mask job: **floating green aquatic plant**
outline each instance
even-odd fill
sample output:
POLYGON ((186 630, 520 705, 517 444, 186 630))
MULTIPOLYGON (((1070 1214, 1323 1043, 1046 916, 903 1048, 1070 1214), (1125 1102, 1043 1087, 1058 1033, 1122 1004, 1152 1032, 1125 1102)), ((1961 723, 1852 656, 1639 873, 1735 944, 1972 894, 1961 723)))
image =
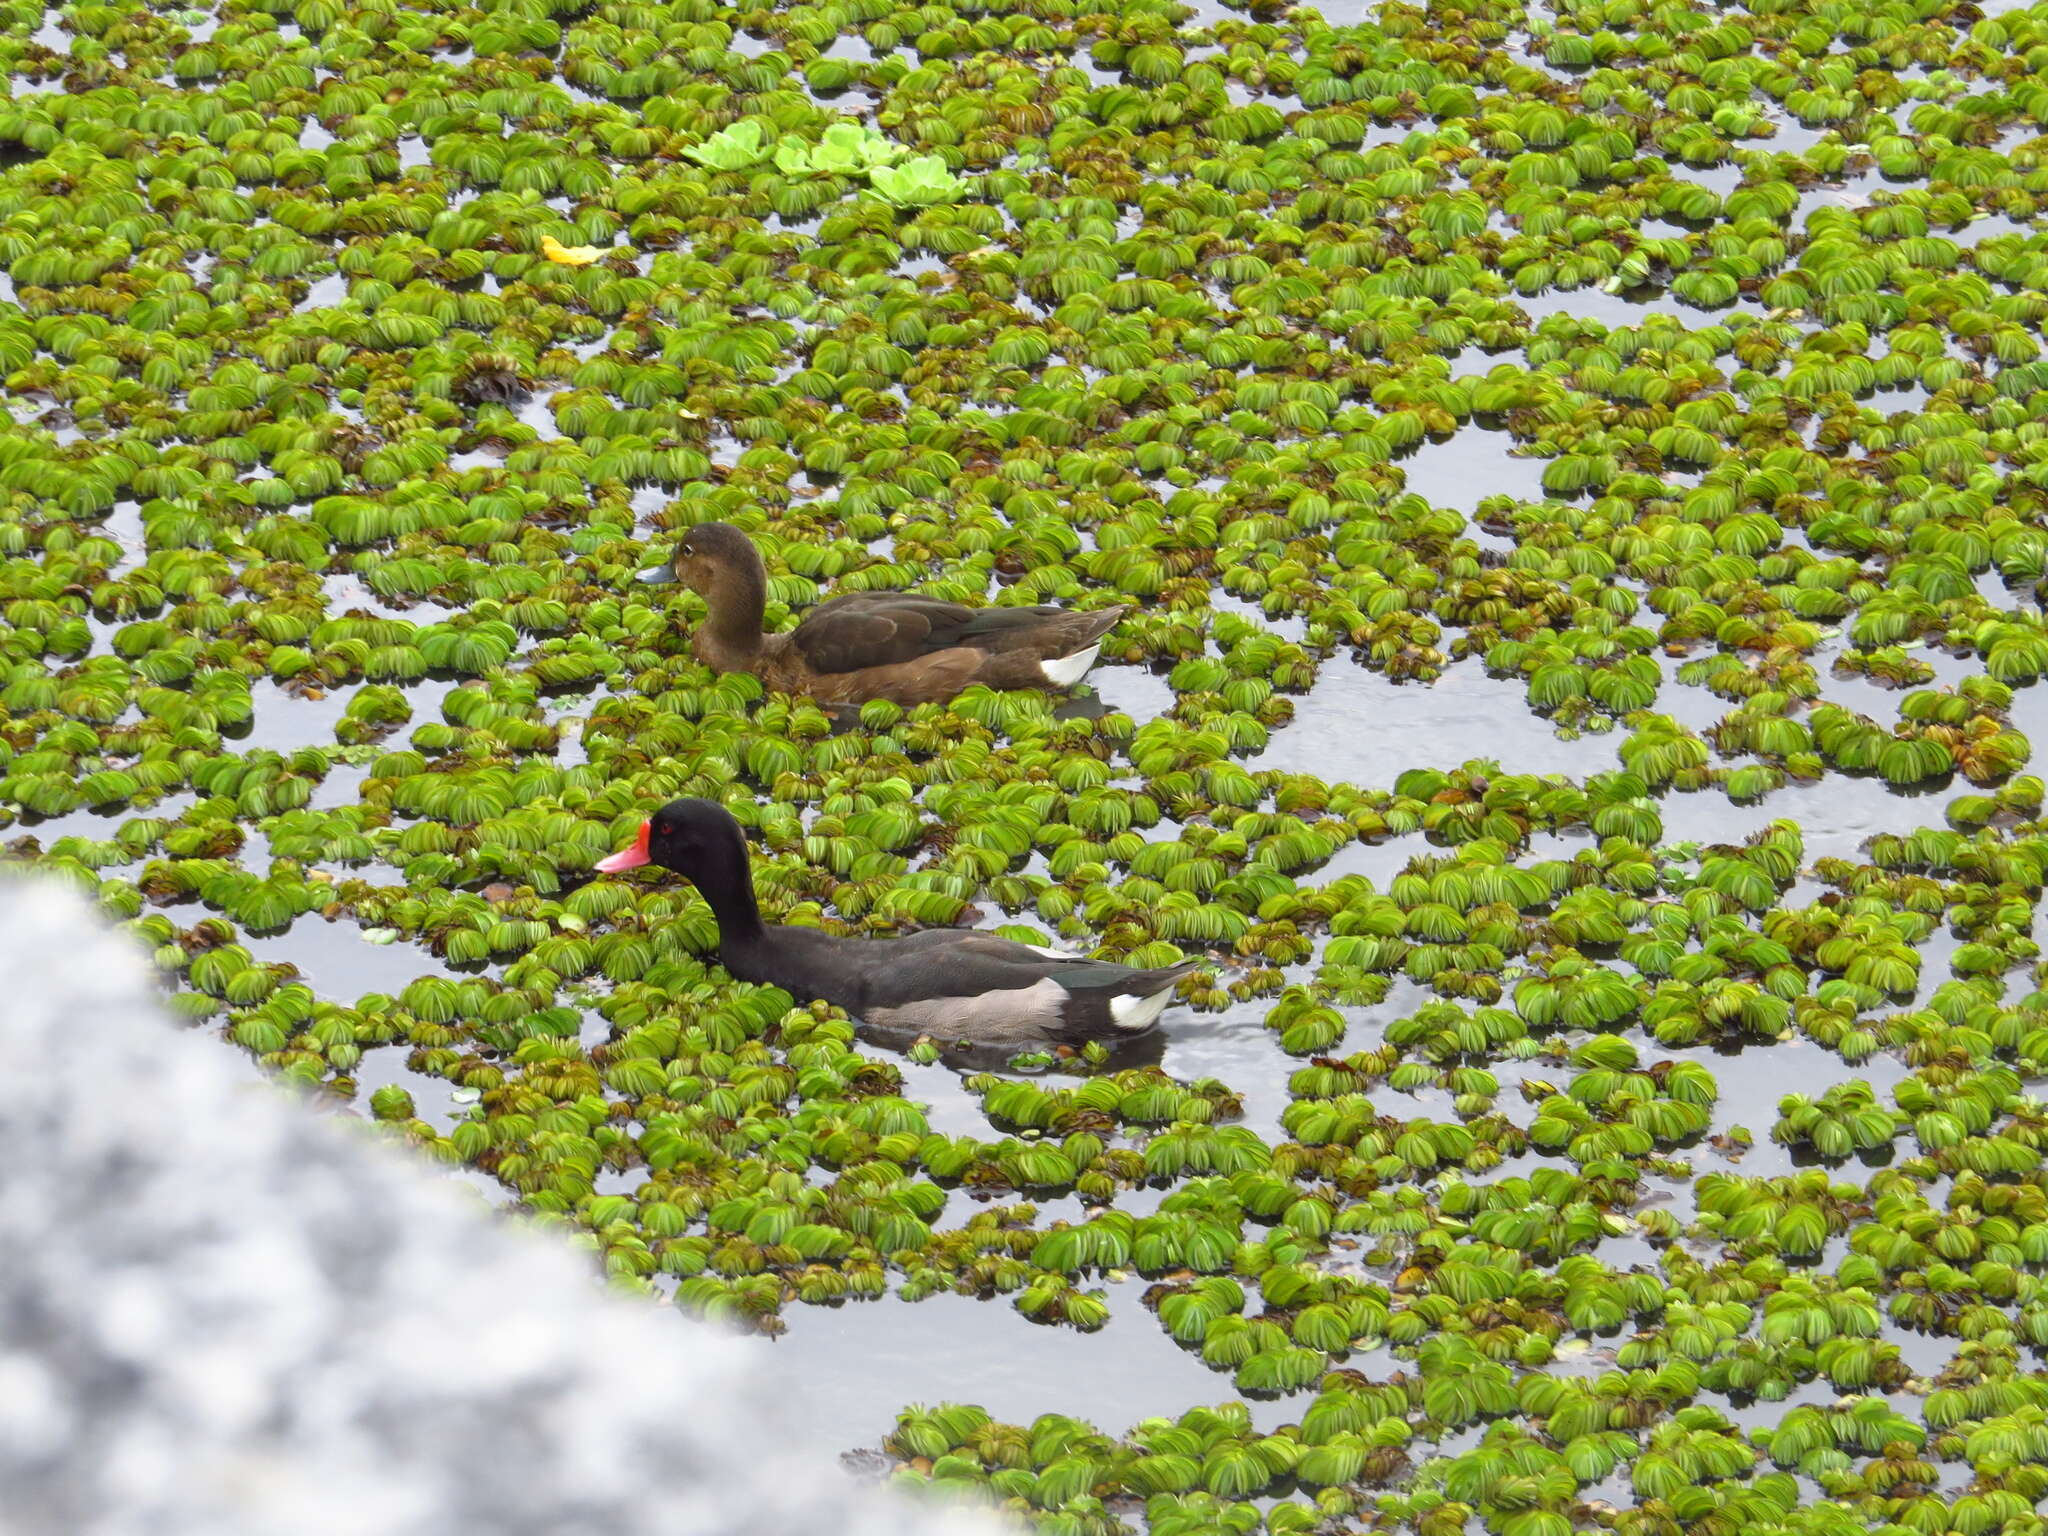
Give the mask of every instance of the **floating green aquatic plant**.
POLYGON ((866 168, 872 188, 889 202, 901 206, 922 206, 952 202, 965 194, 965 184, 947 168, 946 160, 937 155, 916 156, 894 165, 870 161, 866 168))
POLYGON ((767 160, 775 150, 775 145, 767 136, 759 119, 743 118, 683 151, 687 157, 715 170, 728 171, 742 170, 767 160))
POLYGON ((775 167, 787 175, 863 175, 902 159, 907 153, 903 146, 858 123, 840 122, 828 126, 814 144, 787 134, 777 144, 774 156, 775 167))

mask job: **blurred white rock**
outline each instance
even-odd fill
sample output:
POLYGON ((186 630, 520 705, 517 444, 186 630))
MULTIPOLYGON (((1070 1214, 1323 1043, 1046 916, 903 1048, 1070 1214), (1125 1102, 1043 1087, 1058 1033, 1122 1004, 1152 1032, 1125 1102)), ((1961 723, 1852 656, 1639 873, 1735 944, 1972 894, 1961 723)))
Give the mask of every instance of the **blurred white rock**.
MULTIPOLYGON (((0 1534, 81 1536, 426 1536, 662 1533, 666 1536, 905 1536, 997 1530, 992 1520, 912 1505, 795 1458, 784 1445, 756 1353, 702 1325, 604 1294, 587 1261, 559 1241, 492 1217, 479 1202, 351 1123, 321 1116, 250 1074, 231 1049, 178 1028, 153 1004, 146 960, 67 890, 45 881, 0 880, 0 1244, 0 1534)), ((848 1426, 849 1442, 873 1436, 878 1426, 848 1426)))

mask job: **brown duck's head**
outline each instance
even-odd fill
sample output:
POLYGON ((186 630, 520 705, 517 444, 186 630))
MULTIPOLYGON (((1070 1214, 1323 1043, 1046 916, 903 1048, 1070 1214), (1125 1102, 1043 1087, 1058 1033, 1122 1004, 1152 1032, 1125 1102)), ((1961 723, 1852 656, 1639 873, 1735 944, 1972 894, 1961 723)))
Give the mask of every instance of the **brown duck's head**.
POLYGON ((725 593, 737 595, 760 583, 763 569, 759 553, 750 538, 738 528, 720 521, 685 529, 676 545, 670 565, 641 573, 640 581, 651 584, 679 583, 714 603, 725 593))

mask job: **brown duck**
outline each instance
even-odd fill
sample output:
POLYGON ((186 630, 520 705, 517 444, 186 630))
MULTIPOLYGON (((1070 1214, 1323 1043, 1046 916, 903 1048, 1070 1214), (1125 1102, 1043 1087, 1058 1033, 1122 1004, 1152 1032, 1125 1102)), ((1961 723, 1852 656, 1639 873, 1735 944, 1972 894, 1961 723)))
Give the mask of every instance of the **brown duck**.
POLYGON ((943 701, 976 683, 999 689, 1069 688, 1089 670, 1099 654, 1101 639, 1127 611, 1125 605, 1077 613, 1054 606, 975 607, 904 593, 854 593, 832 599, 810 610, 792 632, 763 633, 767 588, 766 570, 752 539, 731 524, 707 523, 685 531, 670 564, 640 574, 642 583, 679 582, 704 597, 710 613, 692 635, 692 649, 702 662, 720 672, 752 672, 774 691, 807 695, 830 705, 884 699, 903 704, 943 701))
POLYGON ((1134 1039, 1154 1029, 1182 979, 1204 968, 1198 959, 1145 970, 1025 944, 975 930, 934 929, 895 939, 840 938, 809 927, 765 925, 753 894, 746 837, 732 814, 713 801, 686 798, 664 806, 640 826, 636 842, 594 865, 602 873, 621 873, 652 864, 679 874, 696 886, 714 912, 719 932, 719 961, 740 980, 782 987, 798 997, 825 999, 872 1025, 985 1044, 1016 1045, 1134 1039))

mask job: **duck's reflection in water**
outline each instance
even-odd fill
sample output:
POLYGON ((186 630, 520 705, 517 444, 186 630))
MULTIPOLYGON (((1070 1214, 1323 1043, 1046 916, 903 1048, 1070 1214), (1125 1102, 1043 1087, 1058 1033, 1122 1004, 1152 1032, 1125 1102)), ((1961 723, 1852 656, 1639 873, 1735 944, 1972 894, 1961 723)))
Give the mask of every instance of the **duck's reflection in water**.
MULTIPOLYGON (((962 1073, 1007 1072, 1020 1054, 1056 1053, 1061 1048, 987 1044, 965 1041, 951 1043, 935 1041, 940 1051, 940 1064, 962 1073)), ((1132 1039, 1107 1042, 1108 1055, 1096 1070, 1110 1072, 1161 1065, 1168 1045, 1168 1025, 1132 1039)), ((862 1042, 878 1049, 900 1053, 907 1051, 924 1037, 917 1032, 861 1023, 856 1030, 862 1042)))

